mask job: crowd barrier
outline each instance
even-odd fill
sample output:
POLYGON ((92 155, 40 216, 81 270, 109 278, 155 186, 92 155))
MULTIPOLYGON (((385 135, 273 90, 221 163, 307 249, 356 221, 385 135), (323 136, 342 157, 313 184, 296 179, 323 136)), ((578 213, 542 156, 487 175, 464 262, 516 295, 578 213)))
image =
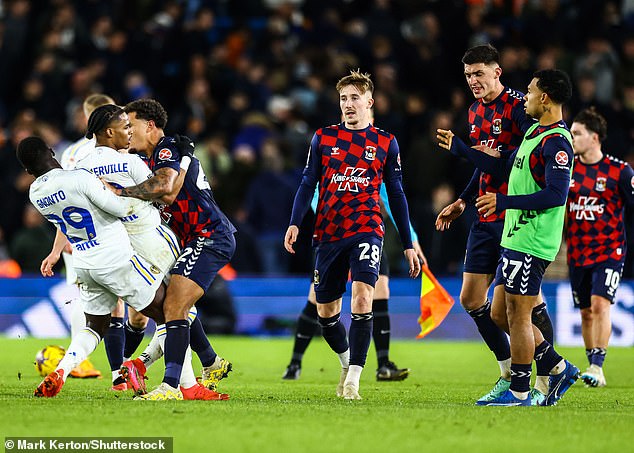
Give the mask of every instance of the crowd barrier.
MULTIPOLYGON (((62 279, 22 278, 18 279, 0 279, 0 334, 10 337, 32 336, 44 338, 69 337, 70 302, 77 297, 77 288, 68 285, 62 279)), ((307 278, 250 278, 240 277, 228 283, 237 314, 237 333, 251 335, 278 333, 290 334, 290 327, 305 304, 309 283, 307 278), (283 327, 277 330, 270 328, 271 324, 283 327)), ((574 309, 569 283, 565 281, 551 281, 543 283, 543 291, 555 328, 557 344, 574 346, 582 345, 580 313, 574 309)), ((414 339, 420 330, 417 321, 419 314, 420 281, 394 277, 390 282, 391 297, 389 303, 393 337, 414 339)), ((460 278, 446 278, 439 281, 457 301, 443 323, 424 339, 463 340, 477 340, 479 336, 473 322, 460 306, 458 299, 461 283, 460 278)), ((613 332, 611 342, 612 346, 634 346, 634 281, 625 281, 620 285, 612 311, 613 332)), ((349 324, 349 288, 344 300, 343 321, 349 324)))

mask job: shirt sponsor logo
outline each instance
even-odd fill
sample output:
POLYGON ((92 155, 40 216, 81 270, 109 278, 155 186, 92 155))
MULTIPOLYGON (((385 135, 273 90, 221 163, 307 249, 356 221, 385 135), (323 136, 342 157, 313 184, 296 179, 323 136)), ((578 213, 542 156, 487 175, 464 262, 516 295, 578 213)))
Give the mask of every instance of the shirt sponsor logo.
POLYGON ((370 178, 364 175, 368 169, 362 169, 354 167, 346 167, 344 174, 338 173, 333 176, 332 183, 338 184, 337 191, 342 191, 359 192, 359 184, 363 187, 368 187, 370 183, 370 178))
POLYGON ((576 202, 570 203, 569 208, 569 212, 574 214, 576 220, 585 220, 592 221, 596 220, 595 214, 600 215, 604 213, 604 204, 597 204, 599 199, 596 197, 592 197, 580 196, 576 202))

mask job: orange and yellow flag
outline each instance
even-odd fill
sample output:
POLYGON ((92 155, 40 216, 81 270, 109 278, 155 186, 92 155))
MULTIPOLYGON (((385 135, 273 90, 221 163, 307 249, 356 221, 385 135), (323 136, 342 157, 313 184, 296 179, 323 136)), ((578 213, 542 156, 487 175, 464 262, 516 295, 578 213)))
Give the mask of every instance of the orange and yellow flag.
POLYGON ((421 315, 418 320, 421 327, 421 331, 416 338, 422 338, 439 326, 447 315, 454 303, 454 299, 449 294, 439 283, 426 265, 423 265, 421 275, 422 280, 420 301, 421 315))

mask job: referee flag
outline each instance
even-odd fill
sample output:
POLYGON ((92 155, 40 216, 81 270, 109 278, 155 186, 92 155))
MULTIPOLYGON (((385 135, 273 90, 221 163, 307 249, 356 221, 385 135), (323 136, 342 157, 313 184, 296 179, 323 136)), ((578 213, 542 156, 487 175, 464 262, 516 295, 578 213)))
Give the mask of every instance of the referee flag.
POLYGON ((454 303, 454 299, 449 294, 439 283, 426 265, 423 265, 421 275, 422 280, 420 301, 421 315, 418 320, 421 327, 421 331, 416 338, 422 338, 439 326, 450 310, 454 303))

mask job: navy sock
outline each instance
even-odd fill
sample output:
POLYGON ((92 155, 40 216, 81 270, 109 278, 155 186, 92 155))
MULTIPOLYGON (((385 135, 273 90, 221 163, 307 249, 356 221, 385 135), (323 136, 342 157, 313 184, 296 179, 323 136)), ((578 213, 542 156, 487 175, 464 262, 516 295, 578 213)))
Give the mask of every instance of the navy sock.
POLYGON ((305 306, 298 318, 294 340, 293 351, 291 362, 300 366, 305 352, 314 335, 316 334, 319 328, 317 309, 316 305, 307 301, 305 306))
POLYGON ((510 358, 510 345, 506 333, 495 324, 491 317, 491 304, 488 300, 483 306, 475 310, 468 311, 468 313, 473 319, 482 337, 489 348, 494 354, 499 362, 510 358))
POLYGON ((342 353, 349 349, 349 346, 345 328, 340 320, 340 313, 332 317, 328 318, 317 317, 322 328, 323 337, 334 352, 338 354, 342 353))
POLYGON ((108 360, 110 365, 111 371, 119 370, 122 364, 124 355, 125 332, 124 331, 124 319, 120 317, 111 317, 109 327, 104 337, 104 343, 108 360))
POLYGON ((123 356, 127 358, 132 357, 134 353, 144 338, 145 328, 139 329, 130 325, 129 320, 125 324, 125 342, 123 356))
POLYGON ((390 320, 388 312, 388 299, 375 299, 373 302, 373 325, 372 334, 377 356, 378 367, 385 365, 389 360, 390 330, 390 320))
POLYGON ((216 359, 217 355, 211 345, 208 338, 205 333, 201 322, 197 316, 190 326, 190 344, 191 348, 198 356, 203 367, 211 366, 216 359))
POLYGON ((607 352, 606 348, 592 348, 592 352, 590 360, 590 364, 592 365, 596 365, 602 368, 607 352))
POLYGON ((585 349, 586 356, 588 361, 589 365, 592 365, 592 357, 594 348, 589 348, 591 349, 585 349))
POLYGON ((535 359, 538 376, 545 376, 549 375, 551 369, 560 362, 563 358, 555 351, 553 346, 546 341, 544 341, 535 348, 535 359))
POLYGON ((511 381, 510 390, 517 392, 526 392, 530 391, 530 381, 532 366, 531 364, 511 364, 511 381))
POLYGON ((532 313, 532 324, 536 326, 540 330, 546 341, 550 344, 554 344, 554 331, 552 321, 548 313, 545 302, 533 308, 532 313))
POLYGON ((351 322, 349 335, 350 341, 350 365, 357 365, 363 367, 365 364, 368 350, 372 334, 373 318, 372 312, 360 314, 355 313, 351 314, 351 322))
POLYGON ((178 388, 182 369, 187 347, 190 341, 189 335, 190 331, 189 326, 189 322, 185 319, 166 322, 166 329, 165 352, 164 356, 165 364, 165 373, 163 381, 172 387, 178 388))

